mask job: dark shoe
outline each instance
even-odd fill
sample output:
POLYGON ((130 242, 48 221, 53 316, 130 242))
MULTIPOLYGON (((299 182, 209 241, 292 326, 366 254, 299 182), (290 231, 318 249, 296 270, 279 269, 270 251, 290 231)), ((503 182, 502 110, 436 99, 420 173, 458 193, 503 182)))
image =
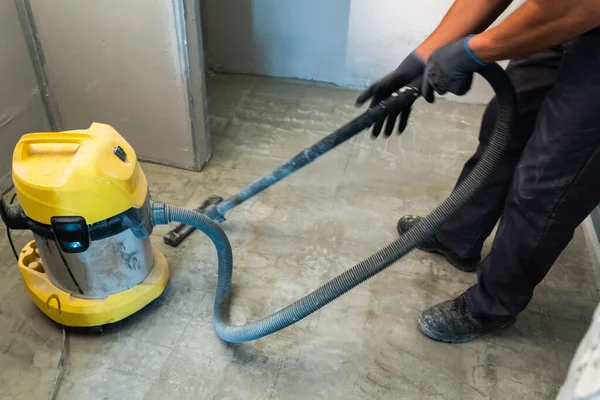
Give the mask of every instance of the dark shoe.
MULTIPOLYGON (((449 263, 458 269, 465 272, 475 272, 480 262, 480 258, 472 259, 468 259, 462 258, 444 245, 434 236, 426 242, 419 246, 418 249, 427 252, 443 256, 449 263)), ((419 222, 423 218, 419 216, 408 215, 400 218, 397 224, 397 229, 399 234, 402 235, 419 222)))
POLYGON ((480 319, 473 316, 467 311, 465 295, 462 295, 453 300, 447 301, 431 307, 423 311, 418 321, 418 325, 421 332, 430 338, 439 341, 449 343, 463 343, 468 342, 476 338, 485 332, 495 329, 505 328, 513 324, 517 318, 480 319))

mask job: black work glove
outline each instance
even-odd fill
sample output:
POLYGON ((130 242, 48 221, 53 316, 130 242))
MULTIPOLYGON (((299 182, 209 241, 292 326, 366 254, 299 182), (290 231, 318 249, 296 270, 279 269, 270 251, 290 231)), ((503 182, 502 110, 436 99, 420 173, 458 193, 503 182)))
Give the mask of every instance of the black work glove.
POLYGON ((486 65, 473 54, 469 47, 468 42, 471 36, 467 36, 461 40, 451 43, 439 48, 433 52, 428 61, 425 70, 421 93, 424 98, 430 103, 434 101, 434 91, 441 95, 448 92, 458 95, 464 95, 471 87, 474 72, 486 65))
MULTIPOLYGON (((375 83, 360 94, 356 101, 357 106, 363 105, 367 100, 372 99, 369 107, 373 107, 390 96, 394 92, 407 85, 415 79, 421 76, 425 68, 424 62, 413 52, 407 56, 397 69, 375 83)), ((385 135, 390 136, 393 131, 396 121, 400 115, 400 121, 398 127, 398 132, 402 133, 406 127, 411 110, 410 107, 404 110, 394 111, 385 119, 379 122, 374 125, 372 131, 373 136, 376 137, 380 134, 384 123, 387 121, 385 129, 385 135)))

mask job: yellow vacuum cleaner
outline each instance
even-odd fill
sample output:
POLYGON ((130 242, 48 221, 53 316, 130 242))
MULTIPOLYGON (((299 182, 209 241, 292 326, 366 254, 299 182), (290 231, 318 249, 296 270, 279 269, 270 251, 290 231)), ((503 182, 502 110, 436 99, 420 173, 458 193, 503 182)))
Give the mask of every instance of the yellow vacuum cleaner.
POLYGON ((34 133, 23 136, 15 148, 13 158, 13 181, 19 205, 1 207, 4 221, 11 229, 31 229, 36 240, 27 244, 20 253, 18 263, 27 291, 37 306, 50 318, 63 325, 83 327, 100 326, 123 319, 142 308, 162 293, 168 280, 168 267, 165 257, 151 245, 149 237, 151 230, 148 214, 149 193, 146 178, 130 145, 111 126, 95 123, 88 129, 56 133, 34 133))
POLYGON ((151 246, 149 237, 154 225, 173 223, 182 223, 164 239, 167 244, 177 244, 195 229, 205 234, 215 245, 218 271, 212 321, 218 335, 228 342, 246 342, 274 333, 304 318, 391 265, 435 233, 440 226, 462 207, 495 171, 509 140, 516 111, 516 98, 510 82, 498 64, 484 67, 480 72, 492 85, 496 93, 498 116, 493 134, 479 162, 447 199, 409 231, 374 254, 297 301, 266 317, 240 326, 228 323, 233 263, 231 244, 219 224, 230 210, 290 175, 332 149, 390 115, 409 108, 419 96, 420 83, 416 81, 398 91, 275 169, 226 199, 214 195, 198 210, 183 209, 151 201, 148 186, 132 147, 109 125, 95 124, 86 130, 57 133, 41 133, 25 135, 16 146, 13 159, 13 178, 19 205, 0 204, 2 217, 9 229, 30 229, 36 239, 24 248, 19 257, 19 263, 26 287, 37 306, 53 320, 67 326, 97 326, 117 321, 135 312, 161 294, 167 282, 168 270, 164 257, 151 246))

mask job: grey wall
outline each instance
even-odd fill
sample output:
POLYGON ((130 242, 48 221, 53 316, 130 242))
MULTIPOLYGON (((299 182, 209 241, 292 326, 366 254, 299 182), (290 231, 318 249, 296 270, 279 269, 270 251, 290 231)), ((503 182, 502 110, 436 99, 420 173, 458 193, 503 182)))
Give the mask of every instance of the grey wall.
MULTIPOLYGON (((193 125, 194 111, 187 100, 192 97, 185 44, 187 39, 182 0, 134 1, 108 0, 81 1, 77 0, 30 0, 32 13, 45 59, 46 74, 65 129, 87 128, 93 121, 111 124, 131 143, 140 157, 186 168, 197 168, 209 158, 210 150, 205 132, 194 132, 193 129, 204 129, 203 124, 193 125), (199 135, 203 140, 195 140, 199 135)), ((200 60, 195 60, 199 64, 192 67, 202 75, 200 60)), ((203 98, 194 98, 195 103, 201 105, 203 98)))
POLYGON ((346 0, 302 0, 201 0, 207 58, 210 67, 219 70, 276 76, 293 77, 331 82, 336 82, 344 72, 350 15, 350 2, 346 0))
POLYGON ((47 121, 40 95, 35 74, 29 57, 28 50, 15 5, 13 1, 0 1, 0 192, 6 190, 11 184, 10 173, 13 148, 18 140, 23 134, 36 131, 43 131, 48 129, 47 121))
MULTIPOLYGON (((432 31, 454 0, 208 0, 200 0, 202 6, 207 57, 209 67, 218 71, 236 72, 265 75, 309 79, 334 83, 345 87, 362 88, 390 71, 432 31)), ((491 89, 478 77, 471 93, 459 100, 470 102, 484 102, 491 98, 491 89)), ((516 0, 509 10, 516 8, 524 0, 516 0)))

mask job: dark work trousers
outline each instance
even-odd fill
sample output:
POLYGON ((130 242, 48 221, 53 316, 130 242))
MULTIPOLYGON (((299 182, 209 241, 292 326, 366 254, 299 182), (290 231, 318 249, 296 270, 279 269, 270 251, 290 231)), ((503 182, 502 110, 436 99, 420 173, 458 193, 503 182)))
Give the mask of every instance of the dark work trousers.
MULTIPOLYGON (((500 218, 499 227, 490 253, 478 267, 478 283, 467 291, 467 309, 478 318, 487 318, 515 316, 525 308, 532 298, 534 289, 541 281, 572 238, 576 228, 600 202, 600 29, 596 29, 568 43, 509 64, 507 71, 517 91, 519 110, 516 125, 508 151, 499 170, 469 204, 457 215, 443 226, 438 233, 439 240, 462 257, 479 257, 483 244, 500 218)), ((480 132, 480 143, 476 152, 463 168, 459 182, 473 169, 489 139, 496 119, 496 108, 493 100, 485 111, 480 132)))

